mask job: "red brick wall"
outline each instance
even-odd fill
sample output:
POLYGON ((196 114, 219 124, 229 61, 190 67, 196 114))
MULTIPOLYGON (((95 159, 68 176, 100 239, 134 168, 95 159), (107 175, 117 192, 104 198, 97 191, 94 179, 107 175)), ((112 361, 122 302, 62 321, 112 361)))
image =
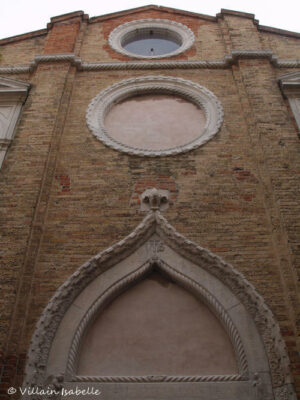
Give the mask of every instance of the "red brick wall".
POLYGON ((44 52, 46 54, 71 53, 74 51, 75 44, 80 26, 80 22, 78 18, 67 22, 56 23, 51 30, 46 42, 44 52))
MULTIPOLYGON (((297 279, 300 273, 299 225, 298 220, 300 213, 297 189, 299 185, 300 151, 295 122, 277 84, 279 74, 296 71, 274 69, 267 60, 241 60, 230 69, 79 72, 67 63, 42 64, 32 75, 15 75, 16 79, 29 80, 33 85, 14 139, 0 173, 0 205, 4 211, 2 219, 3 257, 1 268, 2 282, 0 304, 1 321, 0 335, 3 384, 0 399, 7 398, 7 386, 21 384, 25 357, 35 325, 43 309, 57 288, 86 260, 130 233, 144 216, 139 210, 138 196, 148 185, 170 190, 173 204, 165 213, 166 218, 186 237, 218 254, 244 274, 260 293, 274 313, 286 341, 299 394, 300 384, 297 307, 297 279), (143 158, 126 155, 106 147, 91 134, 86 125, 85 112, 92 98, 109 85, 124 79, 148 74, 160 74, 183 78, 199 83, 214 92, 224 105, 225 119, 221 131, 205 145, 189 153, 169 157, 143 158)), ((258 31, 252 19, 226 15, 216 21, 152 9, 147 11, 86 24, 79 16, 56 22, 50 27, 45 44, 44 54, 73 52, 75 48, 84 61, 120 61, 129 59, 114 52, 107 44, 107 37, 114 27, 129 20, 148 18, 170 18, 189 26, 198 37, 194 46, 176 59, 218 59, 233 49, 266 49, 266 34, 258 31)), ((35 45, 32 38, 20 42, 5 45, 5 59, 13 63, 14 57, 22 63, 40 53, 45 43, 35 45)), ((289 38, 288 56, 299 59, 299 39, 289 38)), ((274 34, 272 48, 285 55, 285 39, 274 34)))

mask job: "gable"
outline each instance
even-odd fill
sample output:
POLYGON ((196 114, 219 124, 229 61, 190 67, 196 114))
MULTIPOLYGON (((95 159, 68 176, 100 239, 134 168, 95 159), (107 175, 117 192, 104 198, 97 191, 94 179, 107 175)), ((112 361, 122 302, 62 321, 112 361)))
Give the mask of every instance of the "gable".
POLYGON ((144 13, 159 12, 161 15, 161 17, 166 17, 171 14, 180 16, 184 17, 188 17, 206 20, 212 21, 216 21, 216 17, 196 13, 174 8, 155 5, 146 5, 148 6, 139 7, 131 9, 123 10, 123 11, 106 14, 101 16, 97 16, 90 18, 90 22, 101 21, 127 17, 129 16, 136 17, 140 14, 144 13))

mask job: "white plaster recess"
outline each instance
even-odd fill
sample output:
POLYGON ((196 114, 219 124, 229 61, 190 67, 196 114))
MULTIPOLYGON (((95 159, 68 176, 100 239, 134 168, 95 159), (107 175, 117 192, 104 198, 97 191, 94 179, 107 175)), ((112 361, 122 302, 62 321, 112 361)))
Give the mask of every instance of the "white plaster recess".
POLYGON ((300 71, 297 72, 286 74, 282 76, 278 79, 280 86, 284 95, 288 100, 296 121, 298 128, 298 135, 300 139, 300 71))
POLYGON ((145 77, 134 78, 122 81, 111 86, 100 92, 91 102, 88 107, 86 116, 88 127, 96 137, 106 145, 116 150, 134 155, 143 156, 162 156, 178 154, 192 150, 202 145, 212 138, 219 130, 222 124, 224 116, 222 105, 215 95, 210 91, 204 87, 194 82, 178 78, 166 76, 143 76, 145 77), (113 106, 127 99, 142 95, 157 95, 155 94, 174 96, 180 97, 198 107, 203 114, 205 120, 204 124, 199 124, 199 130, 196 134, 194 139, 179 146, 160 149, 137 147, 132 146, 113 138, 105 125, 105 118, 113 106))
POLYGON ((180 23, 174 21, 162 19, 145 19, 141 20, 137 20, 126 23, 115 28, 109 35, 109 44, 114 50, 129 57, 148 59, 159 59, 165 57, 171 57, 182 53, 192 46, 195 40, 193 32, 186 26, 180 23), (161 55, 139 55, 128 51, 123 47, 128 41, 136 37, 137 38, 144 35, 150 31, 154 34, 158 34, 162 38, 170 39, 180 46, 175 50, 161 55))
POLYGON ((12 141, 15 132, 15 128, 21 111, 22 106, 26 99, 30 88, 30 84, 23 82, 11 79, 0 77, 0 169, 3 162, 8 148, 12 141))
MULTIPOLYGON (((110 400, 122 400, 160 398, 167 400, 191 400, 197 398, 216 400, 296 400, 289 368, 289 361, 285 345, 282 339, 279 327, 272 313, 262 298, 244 276, 223 260, 180 235, 167 221, 160 212, 160 204, 150 211, 138 227, 126 238, 92 258, 74 273, 57 291, 46 307, 38 323, 32 339, 27 361, 24 387, 54 388, 59 391, 63 388, 68 389, 85 389, 92 387, 101 391, 101 397, 110 400), (83 338, 93 322, 114 298, 149 276, 152 271, 159 273, 196 297, 210 309, 221 323, 232 343, 237 363, 237 373, 226 375, 191 375, 174 376, 162 375, 138 376, 127 375, 121 376, 82 376, 77 373, 78 359, 83 338)), ((155 202, 156 192, 148 193, 150 203, 155 202)), ((82 397, 74 395, 69 397, 73 399, 82 397)))

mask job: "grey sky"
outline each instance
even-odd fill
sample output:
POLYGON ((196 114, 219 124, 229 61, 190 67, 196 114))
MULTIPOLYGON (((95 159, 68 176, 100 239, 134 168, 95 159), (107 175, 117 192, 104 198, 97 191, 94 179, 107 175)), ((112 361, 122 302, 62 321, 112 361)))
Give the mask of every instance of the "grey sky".
MULTIPOLYGON (((97 0, 30 0, 0 0, 0 38, 3 38, 40 29, 45 28, 51 17, 62 14, 78 10, 82 10, 91 17, 106 14, 112 12, 153 4, 153 2, 145 0, 109 0, 105 1, 97 0)), ((282 2, 271 0, 254 0, 250 1, 236 0, 212 0, 208 1, 194 0, 162 0, 154 3, 156 4, 181 9, 214 16, 223 8, 254 13, 260 24, 288 30, 296 32, 300 32, 300 25, 299 21, 300 9, 300 0, 286 0, 282 2)))

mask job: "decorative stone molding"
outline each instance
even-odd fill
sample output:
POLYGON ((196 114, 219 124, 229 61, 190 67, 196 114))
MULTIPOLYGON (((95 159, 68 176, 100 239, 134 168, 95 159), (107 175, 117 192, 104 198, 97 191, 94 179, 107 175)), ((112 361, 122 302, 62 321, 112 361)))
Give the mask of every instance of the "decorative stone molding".
POLYGON ((10 79, 2 77, 0 77, 0 169, 4 159, 9 146, 12 142, 15 130, 16 125, 20 114, 22 106, 25 101, 27 97, 30 86, 30 84, 23 82, 10 79))
MULTIPOLYGON (((111 299, 123 292, 125 288, 140 280, 154 269, 163 272, 178 284, 192 293, 209 307, 219 319, 226 330, 232 342, 236 355, 238 363, 239 374, 235 375, 219 375, 211 376, 205 381, 231 381, 246 380, 248 376, 248 368, 247 361, 243 345, 240 336, 229 315, 216 298, 209 293, 205 288, 182 273, 177 271, 163 261, 155 258, 147 262, 132 273, 119 280, 106 291, 92 305, 86 313, 79 326, 74 336, 70 350, 66 374, 70 377, 72 381, 77 381, 79 377, 75 376, 76 372, 76 364, 82 338, 89 325, 105 304, 109 303, 111 299)), ((134 377, 129 377, 120 376, 116 377, 102 377, 97 381, 108 382, 112 381, 117 382, 155 382, 202 382, 206 379, 201 376, 178 376, 174 377, 164 376, 160 376, 134 377)), ((92 381, 91 377, 84 377, 84 381, 88 380, 92 381)))
POLYGON ((281 89, 283 94, 288 100, 296 121, 299 130, 298 133, 300 139, 300 71, 296 72, 292 73, 281 76, 278 80, 281 89))
POLYGON ((72 380, 75 382, 89 382, 112 383, 154 383, 171 382, 182 383, 205 382, 230 382, 243 381, 247 380, 242 376, 237 374, 235 375, 219 375, 197 376, 132 376, 122 376, 124 377, 116 376, 105 377, 93 376, 73 376, 72 380))
POLYGON ((72 53, 62 54, 40 55, 35 56, 34 60, 28 65, 6 66, 0 67, 0 73, 5 74, 15 74, 32 73, 40 63, 69 62, 76 67, 77 71, 91 71, 114 70, 144 70, 167 69, 224 69, 229 68, 240 59, 251 59, 264 58, 268 59, 273 66, 277 68, 300 68, 300 59, 280 59, 270 50, 234 50, 222 59, 214 60, 206 60, 174 61, 170 60, 166 61, 158 61, 154 60, 126 62, 85 62, 79 57, 72 53))
POLYGON ((126 56, 130 57, 148 59, 156 59, 175 56, 185 51, 192 46, 195 40, 193 32, 186 26, 180 23, 171 20, 163 19, 144 19, 142 20, 137 20, 128 22, 117 27, 110 33, 108 41, 110 46, 116 51, 126 56), (123 46, 126 39, 138 32, 142 32, 151 29, 154 33, 158 32, 162 35, 167 35, 181 46, 176 50, 170 53, 154 56, 156 55, 143 56, 132 53, 126 50, 123 46))
POLYGON ((202 145, 212 138, 219 130, 222 124, 224 115, 221 103, 212 92, 196 83, 184 79, 165 76, 143 76, 145 77, 134 78, 122 81, 111 86, 101 92, 93 99, 88 108, 86 115, 88 127, 96 137, 106 145, 116 150, 139 156, 162 156, 178 154, 192 150, 202 145), (154 94, 165 94, 176 95, 182 97, 198 106, 205 114, 206 120, 204 128, 200 130, 196 139, 181 146, 171 148, 162 150, 156 150, 131 147, 127 145, 117 141, 110 136, 104 125, 104 120, 107 114, 113 105, 127 98, 142 94, 154 94))
POLYGON ((163 211, 167 209, 169 204, 169 192, 166 190, 151 188, 152 189, 147 189, 142 193, 141 198, 141 211, 158 210, 163 211))
POLYGON ((78 70, 87 71, 110 70, 145 70, 168 69, 222 69, 230 67, 231 64, 226 60, 214 60, 208 61, 197 60, 193 61, 146 61, 124 62, 102 63, 82 63, 78 70))
MULTIPOLYGON (((179 385, 191 382, 206 393, 206 382, 218 382, 218 385, 228 384, 241 385, 235 387, 241 394, 238 399, 257 399, 257 389, 261 398, 269 400, 296 400, 291 379, 287 351, 281 336, 280 329, 272 313, 262 298, 244 276, 223 260, 209 251, 186 239, 175 230, 158 211, 151 211, 131 234, 116 244, 92 258, 71 276, 57 291, 48 304, 41 317, 33 336, 29 352, 24 385, 43 386, 48 379, 47 370, 51 348, 53 353, 58 342, 58 328, 62 329, 60 335, 66 339, 66 333, 62 324, 66 313, 82 312, 77 319, 88 314, 75 304, 73 308, 71 306, 85 289, 95 281, 96 293, 101 296, 99 282, 106 282, 102 290, 103 295, 108 288, 115 294, 124 287, 124 278, 129 284, 142 277, 148 268, 160 268, 178 282, 194 293, 198 292, 206 301, 227 327, 227 332, 233 329, 231 336, 240 360, 240 371, 244 371, 248 363, 249 378, 244 374, 235 376, 181 377, 179 383, 176 377, 122 377, 124 385, 142 385, 142 390, 151 390, 142 384, 160 383, 162 390, 175 381, 179 385), (137 266, 126 259, 132 256, 131 260, 138 260, 142 254, 145 259, 137 266), (152 241, 160 241, 162 246, 142 247, 152 241), (248 338, 248 334, 254 339, 257 330, 260 336, 254 344, 248 338), (232 295, 241 303, 227 302, 232 295), (273 383, 267 378, 268 374, 266 368, 270 368, 273 383), (242 323, 238 318, 246 318, 247 323, 242 323), (220 284, 224 291, 220 298, 220 284), (255 330, 250 334, 252 323, 255 330), (180 267, 173 266, 174 260, 180 267), (241 346, 237 341, 240 336, 241 346), (248 321, 246 315, 252 316, 248 321), (246 379, 244 384, 240 379, 246 379), (223 305, 226 298, 227 305, 223 305), (125 269, 130 268, 131 273, 125 269)), ((103 385, 108 382, 118 385, 117 377, 80 377, 72 375, 72 368, 58 371, 56 366, 55 375, 63 375, 66 387, 72 387, 72 381, 77 385, 86 382, 99 382, 103 385)), ((118 399, 123 399, 120 387, 116 385, 115 389, 118 393, 118 399)), ((71 332, 68 340, 78 340, 71 332)), ((172 387, 168 386, 168 393, 172 396, 172 387)), ((76 360, 76 351, 69 355, 76 360)), ((185 390, 192 390, 192 386, 184 386, 185 390)), ((74 333, 79 331, 79 324, 74 333)), ((62 351, 67 351, 65 344, 62 351)), ((89 288, 86 293, 91 293, 89 288)), ((90 313, 94 312, 92 307, 90 313)), ((138 387, 134 386, 138 392, 138 387)), ((142 398, 142 394, 137 397, 142 398)))

